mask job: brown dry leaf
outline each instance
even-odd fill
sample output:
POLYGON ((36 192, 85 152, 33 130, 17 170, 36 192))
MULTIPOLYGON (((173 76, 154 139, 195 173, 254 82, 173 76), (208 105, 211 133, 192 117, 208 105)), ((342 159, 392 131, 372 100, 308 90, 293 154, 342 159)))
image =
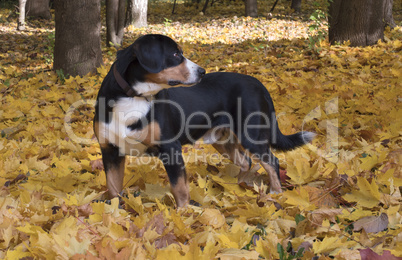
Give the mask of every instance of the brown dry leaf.
POLYGON ((102 159, 98 159, 90 161, 90 166, 91 164, 92 171, 99 170, 103 170, 104 168, 102 159))
POLYGON ((308 191, 309 195, 310 202, 320 208, 324 207, 325 208, 331 208, 335 207, 340 204, 339 203, 338 201, 329 190, 321 188, 311 187, 312 186, 307 186, 304 188, 308 191))
POLYGON ((402 178, 402 149, 396 149, 398 150, 390 151, 390 152, 387 156, 387 161, 381 171, 384 173, 388 171, 387 170, 391 169, 395 169, 395 171, 394 176, 397 178, 402 178))
POLYGON ((343 250, 336 255, 336 259, 343 260, 361 260, 361 256, 359 251, 358 250, 354 250, 346 249, 347 250, 343 250))
POLYGON ((254 185, 260 185, 261 183, 265 184, 269 184, 269 179, 268 175, 264 174, 259 174, 258 172, 254 173, 250 173, 249 172, 245 173, 240 173, 238 176, 238 183, 241 187, 249 189, 253 189, 254 187, 254 185))
POLYGON ((360 251, 361 260, 402 260, 402 257, 397 257, 391 254, 392 253, 388 250, 384 250, 382 255, 380 255, 375 252, 371 249, 369 248, 365 248, 367 249, 362 249, 358 250, 360 251))
POLYGON ((354 229, 352 230, 356 231, 359 231, 363 229, 368 233, 377 233, 384 230, 388 227, 388 217, 386 213, 382 213, 382 214, 378 216, 374 216, 364 217, 353 223, 354 229))
POLYGON ((338 215, 342 214, 343 209, 318 209, 320 210, 315 210, 308 215, 311 217, 309 217, 312 222, 316 225, 318 226, 321 225, 323 220, 326 219, 330 220, 333 223, 337 222, 336 221, 335 217, 338 215))
POLYGON ((159 249, 159 248, 163 248, 173 243, 177 243, 177 239, 175 235, 174 235, 173 232, 166 234, 156 239, 154 243, 154 246, 159 249))
POLYGON ((360 243, 365 247, 372 247, 374 244, 375 243, 371 240, 370 239, 368 235, 364 229, 363 230, 362 228, 361 233, 359 237, 359 243, 360 243))
POLYGON ((158 234, 161 235, 165 229, 166 227, 164 223, 164 219, 162 211, 161 213, 160 213, 156 215, 148 222, 146 224, 143 228, 138 231, 137 236, 138 237, 143 237, 144 233, 148 231, 154 231, 158 234))

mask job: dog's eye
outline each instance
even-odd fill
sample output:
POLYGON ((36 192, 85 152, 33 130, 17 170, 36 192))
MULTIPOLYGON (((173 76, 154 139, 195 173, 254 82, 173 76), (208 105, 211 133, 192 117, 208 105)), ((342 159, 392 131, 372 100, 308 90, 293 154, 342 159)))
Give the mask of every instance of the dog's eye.
POLYGON ((181 53, 180 52, 176 52, 172 55, 176 58, 177 58, 181 56, 181 53))

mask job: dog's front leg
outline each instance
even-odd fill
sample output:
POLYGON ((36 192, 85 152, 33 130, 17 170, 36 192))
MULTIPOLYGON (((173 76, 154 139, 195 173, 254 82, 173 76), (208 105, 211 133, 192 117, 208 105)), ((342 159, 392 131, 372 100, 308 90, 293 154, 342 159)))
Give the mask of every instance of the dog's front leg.
POLYGON ((106 175, 106 182, 108 191, 109 199, 111 199, 118 196, 120 192, 121 192, 123 188, 123 184, 125 164, 125 155, 121 155, 117 147, 110 144, 101 147, 101 149, 103 162, 106 175))
POLYGON ((188 204, 190 199, 188 182, 181 150, 181 144, 177 143, 172 144, 161 147, 159 157, 162 161, 167 172, 171 186, 171 191, 176 201, 177 207, 184 207, 188 204))

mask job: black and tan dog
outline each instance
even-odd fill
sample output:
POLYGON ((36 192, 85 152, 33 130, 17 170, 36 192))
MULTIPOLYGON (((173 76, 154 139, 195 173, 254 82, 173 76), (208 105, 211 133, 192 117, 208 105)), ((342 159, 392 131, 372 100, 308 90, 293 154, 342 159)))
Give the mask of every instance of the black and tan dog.
POLYGON ((117 59, 103 82, 98 95, 94 124, 95 133, 100 144, 107 181, 107 188, 110 197, 118 196, 122 190, 126 155, 142 156, 147 155, 157 156, 162 160, 169 178, 172 192, 179 207, 187 205, 189 201, 189 188, 184 163, 181 152, 182 145, 193 143, 202 138, 240 167, 243 173, 249 170, 252 161, 260 163, 270 176, 270 192, 281 192, 281 186, 278 178, 279 166, 278 160, 270 151, 270 147, 283 151, 291 150, 312 140, 315 134, 309 132, 301 132, 287 136, 282 134, 278 127, 272 100, 266 88, 254 77, 233 73, 215 73, 205 74, 205 70, 184 57, 179 45, 168 37, 161 35, 145 35, 136 40, 133 44, 117 54, 117 59))

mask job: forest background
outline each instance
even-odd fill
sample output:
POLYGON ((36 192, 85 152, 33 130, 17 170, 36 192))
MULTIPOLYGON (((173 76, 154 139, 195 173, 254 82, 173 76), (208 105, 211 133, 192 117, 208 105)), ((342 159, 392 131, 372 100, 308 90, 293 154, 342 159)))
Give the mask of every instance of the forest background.
POLYGON ((126 28, 123 46, 128 46, 139 36, 146 33, 162 33, 180 42, 186 56, 209 71, 230 71, 251 75, 262 81, 272 95, 277 112, 280 127, 287 135, 304 129, 316 132, 318 136, 310 146, 286 153, 276 153, 281 162, 281 175, 285 191, 278 195, 267 194, 267 176, 256 166, 252 175, 239 185, 236 176, 239 169, 228 161, 219 157, 214 149, 204 144, 183 147, 190 180, 191 198, 202 205, 176 211, 166 175, 160 161, 130 159, 125 172, 125 188, 128 195, 122 209, 114 199, 108 204, 98 200, 105 191, 105 176, 100 162, 101 154, 92 131, 93 103, 102 81, 115 58, 118 47, 106 47, 104 19, 102 29, 103 65, 96 74, 73 77, 53 71, 54 21, 28 20, 25 31, 17 31, 16 18, 9 15, 15 10, 3 7, 0 12, 0 132, 0 259, 173 259, 297 259, 402 259, 402 211, 401 207, 402 167, 401 129, 402 41, 402 1, 394 0, 393 16, 398 28, 385 30, 385 40, 368 47, 350 47, 346 44, 330 46, 326 40, 317 43, 314 33, 328 31, 325 20, 311 20, 310 16, 317 8, 312 1, 303 1, 301 13, 292 13, 286 1, 280 1, 272 15, 267 15, 272 1, 259 2, 259 18, 243 17, 244 5, 242 1, 216 2, 203 13, 193 5, 178 4, 175 15, 171 15, 172 3, 156 1, 149 3, 147 28, 126 28), (318 30, 310 32, 309 25, 317 25, 318 30), (79 109, 70 109, 78 101, 79 109))

